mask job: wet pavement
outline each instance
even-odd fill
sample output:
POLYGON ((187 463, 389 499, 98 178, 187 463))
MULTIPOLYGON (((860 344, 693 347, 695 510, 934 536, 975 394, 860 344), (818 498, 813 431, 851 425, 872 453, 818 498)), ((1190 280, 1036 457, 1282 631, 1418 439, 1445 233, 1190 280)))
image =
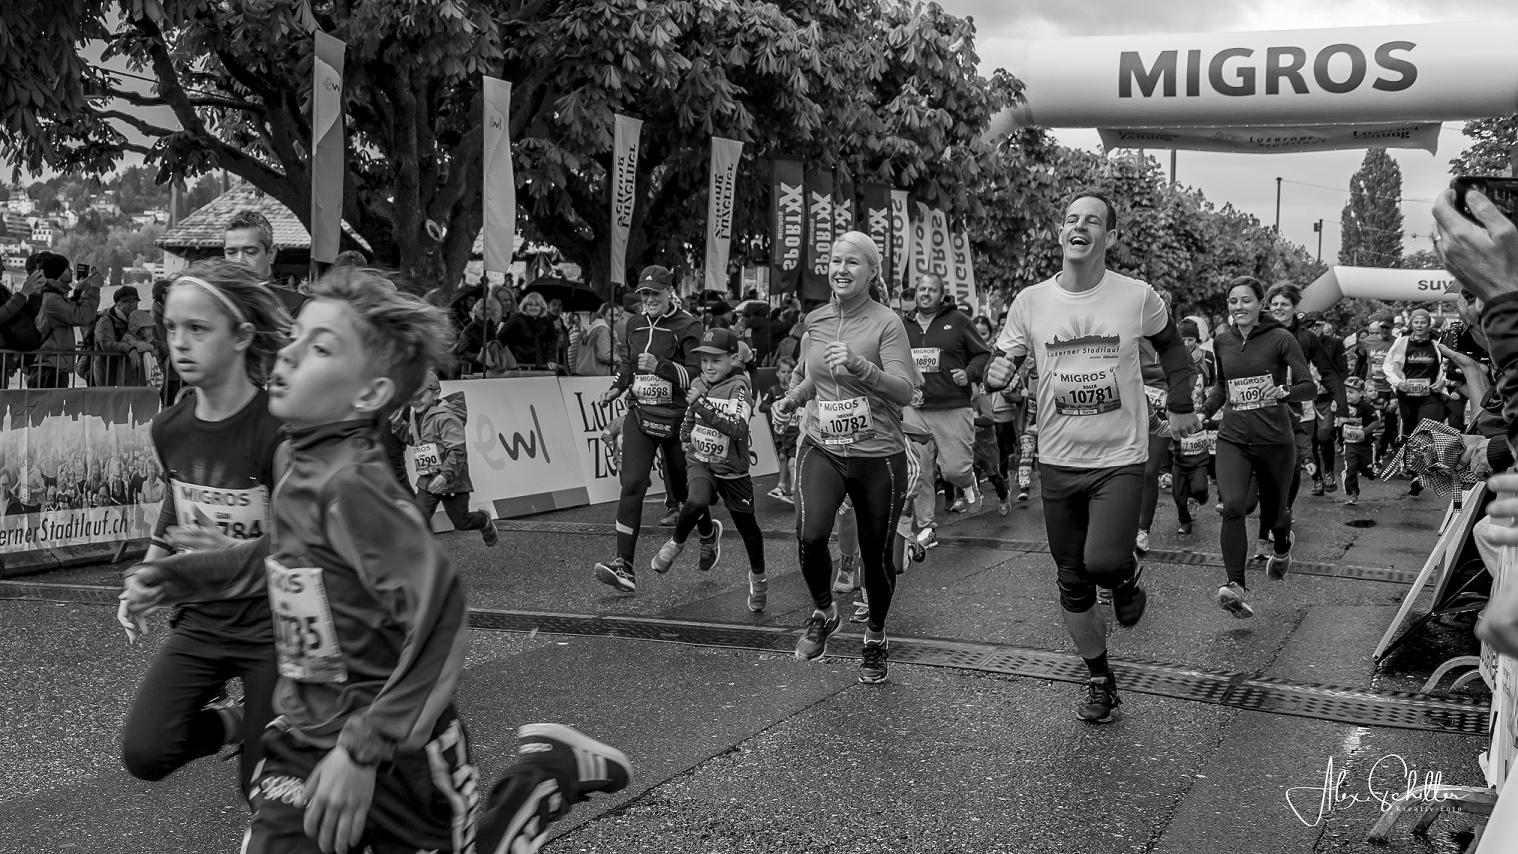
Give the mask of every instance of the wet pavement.
MULTIPOLYGON (((1172 692, 1124 692, 1123 717, 1111 726, 1084 725, 1072 713, 1082 688, 1061 679, 1014 676, 950 660, 921 665, 893 662, 888 684, 857 683, 858 627, 846 629, 819 664, 797 663, 784 637, 767 649, 700 639, 799 626, 811 607, 796 565, 789 507, 760 496, 772 595, 765 614, 748 612, 742 542, 730 531, 718 570, 700 574, 692 547, 665 577, 639 568, 639 594, 624 596, 593 581, 592 565, 612 552, 610 505, 502 522, 501 546, 487 551, 473 534, 442 536, 466 578, 472 608, 672 621, 665 642, 590 632, 563 634, 477 630, 458 700, 487 780, 511 761, 516 726, 544 719, 568 723, 624 748, 637 766, 629 791, 578 806, 544 850, 570 852, 1262 852, 1459 851, 1475 821, 1447 813, 1420 839, 1404 818, 1385 847, 1363 842, 1384 797, 1406 787, 1402 766, 1452 785, 1477 785, 1483 737, 1257 710, 1245 702, 1196 701, 1172 692), (1321 809, 1322 778, 1329 760, 1346 773, 1338 804, 1321 809)), ((1220 579, 1217 514, 1204 507, 1192 537, 1178 536, 1169 496, 1162 497, 1145 572, 1151 607, 1139 627, 1113 630, 1109 640, 1121 691, 1127 662, 1151 662, 1173 674, 1227 671, 1230 677, 1390 692, 1415 690, 1441 659, 1474 651, 1468 623, 1436 624, 1377 669, 1370 656, 1435 539, 1444 504, 1431 494, 1411 498, 1400 483, 1368 483, 1360 507, 1342 507, 1339 495, 1298 500, 1296 556, 1322 570, 1269 584, 1258 566, 1250 571, 1256 619, 1235 621, 1211 602, 1220 579), (1337 569, 1359 567, 1403 582, 1337 576, 1337 569)), ((235 788, 235 764, 202 759, 158 784, 133 780, 119 766, 119 726, 163 626, 144 645, 127 647, 110 608, 59 589, 54 601, 9 599, 0 587, 0 851, 216 852, 237 850, 246 815, 235 788)), ((896 637, 1067 660, 1072 651, 1059 615, 1037 493, 1002 519, 991 501, 978 516, 943 515, 945 544, 901 577, 889 629, 896 637)), ((112 585, 121 567, 65 568, 16 580, 45 585, 112 585)), ((648 503, 640 568, 668 533, 654 525, 662 506, 648 503)))

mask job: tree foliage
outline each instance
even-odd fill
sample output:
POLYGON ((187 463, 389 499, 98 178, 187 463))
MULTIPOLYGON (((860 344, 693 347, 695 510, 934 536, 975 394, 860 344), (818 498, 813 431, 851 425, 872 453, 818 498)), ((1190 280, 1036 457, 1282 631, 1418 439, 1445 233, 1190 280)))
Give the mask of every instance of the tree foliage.
POLYGON ((973 25, 938 8, 878 0, 712 0, 548 2, 544 0, 367 0, 267 0, 227 3, 198 0, 21 0, 0 5, 0 33, 22 33, 0 49, 0 150, 35 172, 44 168, 97 175, 111 171, 126 151, 141 154, 157 168, 157 182, 223 168, 277 198, 305 221, 309 216, 312 30, 319 28, 347 42, 344 92, 350 164, 342 215, 384 263, 412 273, 421 287, 456 282, 482 225, 481 78, 488 73, 513 82, 511 122, 523 230, 529 239, 546 240, 604 279, 612 118, 617 111, 645 120, 630 261, 681 260, 703 239, 708 138, 715 134, 746 142, 735 223, 739 253, 763 227, 768 202, 766 156, 780 151, 838 165, 862 179, 882 178, 958 215, 978 215, 980 202, 968 191, 978 170, 978 132, 1016 87, 1009 78, 977 76, 973 25), (81 60, 88 39, 104 40, 107 54, 156 81, 149 93, 81 60), (142 117, 155 106, 169 108, 178 126, 142 117), (441 242, 429 236, 428 220, 446 228, 441 242))
POLYGON ((1462 133, 1475 141, 1470 149, 1453 159, 1451 167, 1455 175, 1506 175, 1513 162, 1514 152, 1518 150, 1518 115, 1508 117, 1473 120, 1466 123, 1462 133))
POLYGON ((1352 177, 1350 183, 1350 199, 1341 213, 1342 240, 1339 256, 1339 264, 1367 267, 1396 268, 1401 261, 1403 250, 1403 219, 1401 211, 1402 183, 1400 169, 1384 148, 1372 148, 1367 151, 1360 168, 1352 177))

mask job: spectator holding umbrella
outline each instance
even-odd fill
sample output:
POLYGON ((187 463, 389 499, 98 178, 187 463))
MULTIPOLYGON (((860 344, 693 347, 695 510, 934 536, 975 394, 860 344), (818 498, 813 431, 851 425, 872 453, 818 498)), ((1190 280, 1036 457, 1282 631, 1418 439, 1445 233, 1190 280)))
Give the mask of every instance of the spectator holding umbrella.
POLYGON ((519 366, 523 368, 557 370, 558 364, 556 356, 557 340, 556 322, 548 314, 548 305, 540 293, 529 293, 523 297, 519 312, 506 321, 501 327, 499 339, 513 354, 519 366))

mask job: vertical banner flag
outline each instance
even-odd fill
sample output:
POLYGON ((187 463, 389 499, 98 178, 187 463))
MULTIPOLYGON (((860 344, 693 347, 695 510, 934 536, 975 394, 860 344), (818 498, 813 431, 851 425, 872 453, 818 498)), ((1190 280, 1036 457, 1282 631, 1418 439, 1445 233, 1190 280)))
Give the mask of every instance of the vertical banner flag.
POLYGON ((484 271, 504 273, 509 271, 513 256, 516 220, 515 190, 509 124, 512 83, 485 75, 483 79, 484 122, 483 196, 484 202, 484 271))
POLYGON ((832 207, 833 173, 831 169, 810 169, 805 171, 804 182, 807 203, 804 264, 801 294, 802 301, 827 301, 831 296, 831 288, 827 280, 835 222, 832 207))
POLYGON ((315 262, 332 263, 339 252, 344 187, 346 134, 343 113, 343 74, 346 43, 321 31, 316 31, 313 67, 312 130, 313 136, 311 173, 312 189, 311 228, 311 259, 315 262))
POLYGON ((834 235, 839 235, 856 229, 856 202, 853 182, 843 170, 839 169, 835 173, 833 198, 834 214, 834 235))
POLYGON ((934 271, 932 265, 930 210, 924 203, 916 203, 918 216, 912 224, 913 244, 912 271, 912 280, 911 284, 915 286, 917 279, 934 271))
POLYGON ((803 178, 804 166, 800 159, 776 156, 772 162, 772 218, 771 243, 772 293, 794 294, 800 286, 803 263, 803 249, 806 221, 806 208, 803 178))
POLYGON ((735 202, 736 173, 743 146, 742 142, 716 137, 712 137, 705 265, 705 289, 710 290, 726 291, 728 287, 728 263, 735 202))
POLYGON ((873 240, 880 252, 884 268, 880 273, 887 286, 888 297, 899 291, 894 276, 894 264, 891 223, 891 199, 889 185, 877 183, 866 183, 861 186, 860 200, 863 229, 873 240))
POLYGON ((890 225, 892 237, 891 242, 892 251, 890 264, 898 291, 910 284, 913 249, 913 230, 910 218, 909 195, 908 191, 891 189, 890 194, 890 225))
POLYGON ((958 296, 963 295, 952 276, 953 272, 949 263, 949 248, 950 238, 947 217, 944 211, 937 209, 929 209, 929 244, 926 248, 929 259, 929 266, 931 270, 944 278, 947 287, 958 296))
POLYGON ((965 231, 951 231, 949 258, 950 279, 955 283, 956 292, 966 295, 972 305, 980 305, 975 282, 970 246, 965 231))
POLYGON ((635 204, 636 178, 639 156, 642 121, 619 114, 614 116, 614 153, 611 186, 611 211, 612 227, 609 289, 602 297, 611 299, 617 285, 626 283, 626 251, 635 204))

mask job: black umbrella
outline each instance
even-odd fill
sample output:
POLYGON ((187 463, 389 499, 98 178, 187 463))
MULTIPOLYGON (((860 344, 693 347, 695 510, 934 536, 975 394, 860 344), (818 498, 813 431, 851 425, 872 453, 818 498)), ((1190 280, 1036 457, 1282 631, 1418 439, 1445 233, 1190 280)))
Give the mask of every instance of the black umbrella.
POLYGON ((592 312, 598 309, 605 301, 597 292, 584 283, 573 282, 559 277, 541 277, 528 284, 523 290, 523 294, 540 293, 546 301, 561 300, 565 311, 578 312, 592 312))

